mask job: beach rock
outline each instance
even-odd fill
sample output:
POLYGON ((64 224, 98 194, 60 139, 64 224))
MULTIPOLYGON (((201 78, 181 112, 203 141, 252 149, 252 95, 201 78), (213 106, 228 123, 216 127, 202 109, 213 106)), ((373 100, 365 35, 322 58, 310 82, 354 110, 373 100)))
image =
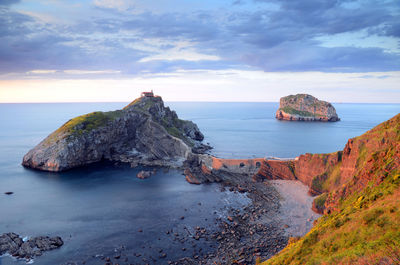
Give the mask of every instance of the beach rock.
POLYGON ((278 120, 301 121, 330 121, 332 122, 340 120, 337 114, 335 109, 332 104, 325 101, 318 100, 318 99, 310 95, 306 94, 298 94, 284 97, 280 98, 280 104, 279 108, 276 113, 276 117, 278 120))
MULTIPOLYGON (((204 137, 194 122, 179 119, 175 112, 164 106, 161 97, 140 97, 121 110, 106 112, 94 112, 71 119, 51 134, 25 155, 22 162, 23 166, 46 171, 62 171, 104 160, 129 163, 133 166, 139 165, 180 167, 187 158, 193 151, 191 147, 198 147, 200 142, 204 137)), ((195 151, 199 153, 200 148, 195 151)))
POLYGON ((42 255, 42 252, 52 250, 60 247, 64 244, 60 237, 55 237, 51 238, 46 236, 41 236, 32 238, 24 242, 20 236, 14 233, 5 233, 0 236, 0 256, 7 253, 17 258, 23 258, 29 260, 36 256, 42 255))

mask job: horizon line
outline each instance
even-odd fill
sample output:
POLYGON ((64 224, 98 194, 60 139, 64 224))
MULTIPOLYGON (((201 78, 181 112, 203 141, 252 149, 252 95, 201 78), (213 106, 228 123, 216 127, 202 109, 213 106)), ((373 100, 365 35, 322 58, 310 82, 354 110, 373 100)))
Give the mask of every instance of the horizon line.
MULTIPOLYGON (((133 101, 53 101, 46 101, 42 102, 38 101, 32 102, 27 101, 25 102, 0 102, 0 104, 63 104, 84 103, 129 103, 133 101)), ((169 100, 164 102, 177 102, 188 103, 279 103, 279 101, 196 101, 190 100, 186 101, 182 100, 169 100)), ((400 102, 329 102, 327 103, 338 104, 400 104, 400 102)))

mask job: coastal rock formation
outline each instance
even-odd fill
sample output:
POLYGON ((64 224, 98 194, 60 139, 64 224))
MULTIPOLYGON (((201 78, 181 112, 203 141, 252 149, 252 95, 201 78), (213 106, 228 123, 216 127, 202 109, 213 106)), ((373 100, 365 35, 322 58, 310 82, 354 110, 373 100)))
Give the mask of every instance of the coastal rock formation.
POLYGON ((152 175, 152 171, 148 171, 142 170, 137 174, 137 178, 142 179, 146 179, 150 177, 152 175))
POLYGON ((261 182, 266 179, 289 179, 293 180, 297 179, 294 172, 294 161, 292 160, 267 159, 263 158, 243 159, 226 159, 218 158, 205 154, 203 155, 191 155, 185 163, 185 172, 186 179, 189 183, 196 184, 217 182, 232 183, 242 183, 248 181, 261 182))
POLYGON ((279 108, 276 113, 276 117, 278 120, 301 121, 330 121, 332 122, 340 120, 338 116, 334 107, 328 102, 319 100, 311 95, 305 94, 298 94, 296 95, 291 95, 284 97, 280 98, 280 104, 279 108))
POLYGON ((62 171, 96 162, 103 160, 127 162, 134 166, 140 164, 154 166, 153 165, 179 167, 192 152, 198 153, 208 149, 208 147, 200 143, 204 137, 194 122, 179 119, 176 113, 165 107, 161 97, 142 97, 137 99, 121 110, 106 112, 94 112, 71 119, 41 142, 24 156, 22 165, 32 168, 47 171, 62 171))
POLYGON ((186 179, 189 183, 196 184, 226 181, 232 182, 235 178, 243 178, 243 176, 251 177, 258 171, 262 164, 263 158, 255 159, 225 159, 217 158, 207 154, 203 155, 193 155, 188 158, 189 159, 184 163, 186 179))
POLYGON ((42 236, 32 238, 25 241, 18 235, 14 233, 6 233, 1 235, 0 236, 0 256, 7 253, 14 257, 21 258, 29 260, 36 256, 41 256, 43 252, 55 249, 60 247, 64 244, 60 237, 53 237, 53 238, 42 236))
POLYGON ((318 219, 313 228, 308 234, 289 245, 278 255, 262 264, 268 265, 287 264, 305 264, 310 262, 318 264, 399 264, 400 243, 400 236, 399 232, 400 222, 399 200, 400 194, 400 113, 389 120, 380 124, 362 135, 348 140, 344 150, 329 154, 308 154, 300 156, 295 162, 295 175, 309 186, 312 191, 320 195, 313 201, 313 209, 326 215, 322 218, 318 219))
POLYGON ((354 193, 362 190, 368 185, 378 185, 383 182, 388 174, 400 168, 400 113, 391 119, 379 125, 362 135, 348 140, 344 150, 326 154, 305 154, 291 160, 270 160, 262 158, 248 159, 226 159, 216 158, 209 155, 192 155, 185 163, 185 174, 188 182, 196 184, 212 182, 230 181, 235 178, 242 178, 251 177, 253 181, 261 182, 267 179, 299 180, 309 187, 309 193, 314 196, 320 195, 314 202, 314 209, 320 213, 329 213, 337 210, 341 201, 354 193), (377 172, 375 175, 370 172, 377 172))

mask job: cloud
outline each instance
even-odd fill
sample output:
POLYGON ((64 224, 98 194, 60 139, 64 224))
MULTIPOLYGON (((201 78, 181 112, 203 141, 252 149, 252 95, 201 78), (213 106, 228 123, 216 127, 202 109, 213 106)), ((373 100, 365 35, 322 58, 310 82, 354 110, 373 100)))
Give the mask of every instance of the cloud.
POLYGON ((5 6, 13 4, 20 2, 20 0, 1 0, 0 2, 0 6, 3 6, 1 5, 5 6))
POLYGON ((96 6, 102 8, 115 9, 119 11, 124 11, 130 9, 134 6, 132 2, 131 1, 121 0, 94 0, 93 3, 96 6))
POLYGON ((194 44, 189 42, 178 42, 174 45, 170 45, 166 47, 165 46, 160 49, 158 49, 159 53, 151 56, 145 57, 139 60, 140 63, 154 61, 179 61, 179 60, 196 62, 197 61, 217 61, 222 59, 218 56, 200 53, 193 48, 194 44))
MULTIPOLYGON (((88 73, 108 69, 123 74, 136 75, 145 71, 153 73, 162 73, 185 69, 257 69, 265 71, 311 71, 340 72, 382 71, 398 70, 400 66, 400 55, 391 44, 399 41, 399 26, 398 19, 399 9, 392 0, 377 4, 374 0, 356 2, 337 0, 320 1, 316 0, 301 1, 281 0, 232 1, 227 6, 217 3, 202 2, 196 3, 198 10, 169 12, 164 12, 163 2, 157 1, 146 4, 146 11, 137 9, 133 4, 141 1, 123 1, 95 0, 89 4, 82 2, 80 11, 87 16, 80 16, 70 20, 40 19, 47 17, 57 18, 61 11, 51 8, 41 11, 40 17, 30 10, 30 6, 21 1, 16 10, 14 5, 0 6, 0 73, 18 72, 22 74, 31 73, 40 69, 54 69, 58 74, 73 69, 88 73), (339 42, 331 41, 328 46, 323 40, 345 35, 352 40, 339 42), (392 38, 390 44, 382 45, 388 38, 392 38), (368 42, 368 46, 356 44, 368 42)), ((75 7, 66 5, 63 13, 74 13, 75 7)), ((180 1, 174 0, 169 5, 179 5, 180 1)), ((51 6, 52 1, 45 3, 51 6)), ((14 1, 1 2, 10 3, 14 1)))
POLYGON ((199 12, 186 14, 182 13, 175 13, 157 14, 146 12, 134 16, 134 18, 125 21, 121 27, 125 30, 134 31, 146 37, 169 38, 185 38, 192 41, 208 41, 218 36, 221 26, 217 24, 214 17, 206 12, 199 12))
POLYGON ((201 54, 196 52, 188 51, 173 51, 165 53, 162 54, 154 55, 140 59, 138 62, 146 62, 159 60, 162 61, 177 61, 181 60, 188 61, 203 61, 201 60, 210 61, 215 61, 220 60, 220 57, 212 55, 201 54))
POLYGON ((30 70, 32 71, 28 71, 27 74, 53 74, 57 72, 57 70, 30 70))
POLYGON ((307 46, 302 46, 301 43, 296 42, 278 46, 272 49, 269 49, 260 53, 249 53, 243 56, 243 60, 250 65, 255 65, 267 71, 313 71, 336 72, 352 72, 356 69, 361 72, 378 71, 389 71, 398 68, 400 61, 400 57, 385 52, 379 48, 363 48, 341 47, 330 48, 307 46))
POLYGON ((97 70, 93 71, 83 70, 64 70, 63 73, 74 75, 91 75, 96 74, 94 75, 112 74, 120 74, 121 72, 122 71, 112 70, 97 70))
POLYGON ((110 70, 91 70, 93 71, 87 70, 73 70, 75 69, 67 70, 45 70, 40 69, 36 70, 32 70, 27 72, 27 74, 36 75, 57 74, 77 75, 95 75, 114 74, 120 74, 121 72, 122 71, 110 70))
POLYGON ((356 77, 356 78, 369 79, 385 79, 393 77, 392 75, 375 75, 367 74, 369 75, 364 75, 356 77))
POLYGON ((388 36, 399 37, 400 37, 400 21, 399 23, 398 21, 394 23, 386 26, 384 30, 384 34, 388 36))
POLYGON ((32 29, 26 26, 27 23, 32 22, 35 20, 31 17, 27 15, 16 12, 10 11, 9 8, 1 7, 0 5, 0 37, 17 36, 26 35, 32 32, 32 29))

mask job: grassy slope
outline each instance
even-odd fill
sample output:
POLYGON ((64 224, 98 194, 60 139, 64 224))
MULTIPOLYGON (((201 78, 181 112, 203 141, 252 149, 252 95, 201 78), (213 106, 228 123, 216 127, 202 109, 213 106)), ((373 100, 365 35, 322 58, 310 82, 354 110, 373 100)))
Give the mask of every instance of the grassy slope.
POLYGON ((286 106, 282 108, 279 109, 286 113, 296 115, 307 117, 311 117, 318 116, 318 114, 314 115, 313 113, 306 111, 300 111, 288 106, 286 106))
MULTIPOLYGON (((383 123, 360 137, 355 138, 356 141, 374 141, 386 137, 390 137, 393 144, 387 145, 373 152, 366 150, 360 150, 357 162, 356 180, 358 175, 366 174, 366 167, 370 181, 362 188, 346 197, 341 199, 338 210, 320 218, 310 232, 299 240, 291 240, 289 245, 277 255, 262 264, 268 265, 275 264, 400 264, 400 171, 399 167, 400 153, 399 147, 400 139, 400 114, 388 121, 383 123)), ((337 167, 329 169, 326 180, 319 184, 326 190, 333 192, 339 188, 335 186, 336 179, 340 178, 340 172, 337 167)), ((328 194, 326 193, 317 198, 317 204, 323 204, 328 194)), ((356 182, 352 180, 348 185, 350 187, 356 182)))
POLYGON ((81 135, 92 130, 100 127, 106 125, 110 121, 111 121, 122 115, 122 111, 117 110, 115 111, 103 112, 99 111, 79 116, 72 119, 67 122, 55 131, 46 139, 46 144, 51 144, 60 139, 65 137, 69 135, 81 135))
MULTIPOLYGON (((94 129, 100 128, 105 125, 109 122, 121 116, 124 110, 134 106, 136 110, 149 114, 149 110, 153 105, 155 101, 149 100, 143 101, 142 98, 137 98, 122 110, 120 110, 105 112, 98 111, 76 117, 70 120, 63 125, 50 135, 46 140, 46 144, 50 145, 51 144, 61 139, 70 135, 78 136, 88 132, 94 129)), ((173 124, 171 127, 166 120, 162 119, 159 122, 167 131, 170 134, 185 141, 189 146, 194 144, 182 133, 180 129, 185 121, 178 118, 173 120, 173 124)))

